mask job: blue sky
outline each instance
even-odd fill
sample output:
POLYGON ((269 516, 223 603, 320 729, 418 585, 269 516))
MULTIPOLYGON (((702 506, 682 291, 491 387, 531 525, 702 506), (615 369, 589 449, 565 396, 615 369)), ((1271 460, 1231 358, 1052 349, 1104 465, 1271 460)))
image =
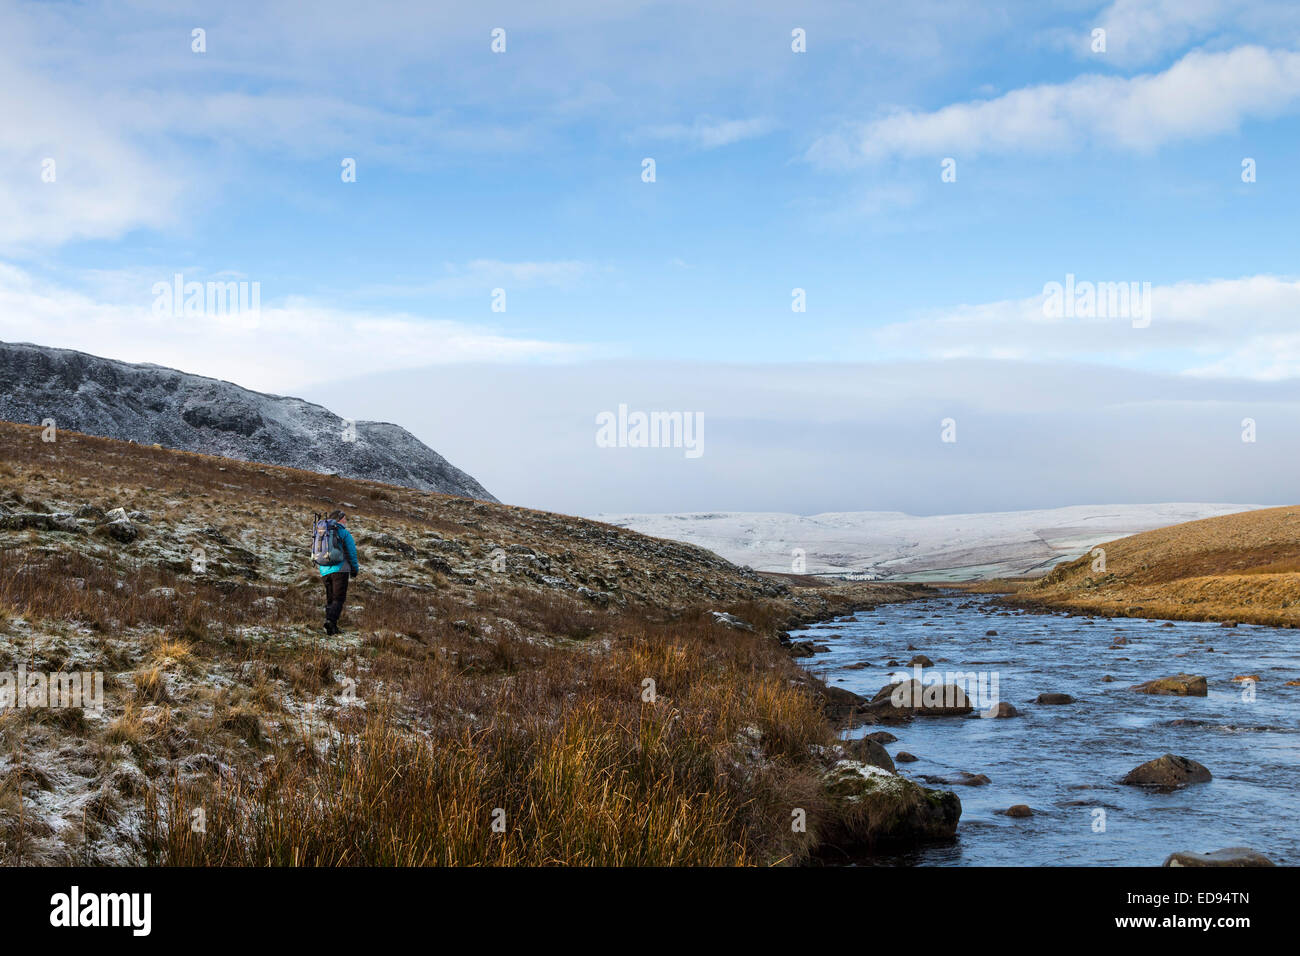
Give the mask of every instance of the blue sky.
MULTIPOLYGON (((398 395, 383 384, 401 371, 438 383, 474 373, 509 384, 521 364, 557 381, 601 380, 610 362, 652 382, 689 362, 703 382, 726 367, 797 363, 815 392, 817 364, 861 363, 869 376, 908 362, 942 400, 952 361, 1061 365, 1083 382, 1101 368, 1222 383, 1289 383, 1300 370, 1295 224, 1300 207, 1300 11, 1286 4, 1201 0, 1053 4, 671 3, 563 1, 541 4, 0 3, 0 86, 8 132, 0 153, 0 336, 208 373, 266 391, 303 393, 341 411, 405 423, 504 498, 572 510, 733 507, 726 490, 764 454, 761 442, 708 483, 676 461, 636 494, 600 478, 602 463, 554 462, 546 490, 518 482, 488 448, 494 425, 480 423, 477 440, 430 412, 418 386, 398 395), (1109 319, 1047 321, 1040 311, 1044 284, 1066 277, 1153 285, 1151 327, 1109 319), (260 282, 262 314, 251 328, 219 317, 157 318, 152 287, 178 272, 188 279, 260 282), (342 159, 356 159, 357 182, 341 182, 342 159), (806 289, 807 312, 791 312, 793 288, 806 289), (806 30, 807 52, 791 51, 792 29, 806 30), (641 181, 643 158, 656 160, 656 182, 641 181), (491 311, 494 288, 506 289, 506 312, 491 311), (506 30, 505 53, 490 50, 495 27, 506 30), (946 157, 956 160, 956 182, 939 177, 946 157), (1244 158, 1256 161, 1257 181, 1242 182, 1244 158), (205 30, 206 52, 192 51, 193 29, 205 30), (42 162, 53 158, 58 179, 42 182, 42 162), (1096 28, 1106 30, 1106 50, 1091 49, 1096 28)), ((1001 498, 798 491, 797 484, 748 501, 780 510, 894 506, 933 511, 1001 506, 1001 498)), ((520 404, 545 418, 549 384, 478 408, 485 422, 520 419, 520 404)), ((991 408, 1003 374, 993 370, 948 394, 950 404, 991 408)), ((587 411, 529 429, 590 431, 591 415, 622 400, 604 384, 587 411)), ((757 400, 735 393, 733 406, 702 408, 719 430, 757 400)), ((1048 503, 1073 504, 1087 489, 1059 486, 1048 503)), ((1185 491, 1232 493, 1209 474, 1185 491)), ((686 401, 649 388, 646 401, 686 401)))

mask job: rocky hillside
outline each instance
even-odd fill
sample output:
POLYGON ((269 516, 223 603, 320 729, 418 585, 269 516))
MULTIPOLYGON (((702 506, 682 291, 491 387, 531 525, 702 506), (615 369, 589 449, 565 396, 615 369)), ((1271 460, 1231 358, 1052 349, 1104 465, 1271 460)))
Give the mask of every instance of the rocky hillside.
POLYGON ((835 740, 833 695, 797 665, 778 638, 790 623, 915 595, 915 588, 866 584, 827 587, 766 577, 693 546, 651 538, 588 520, 378 484, 62 432, 48 444, 37 427, 0 425, 0 671, 56 678, 73 673, 103 674, 103 706, 31 706, 0 709, 0 860, 7 863, 342 864, 498 863, 715 864, 794 862, 814 857, 831 840, 844 853, 883 841, 951 837, 959 805, 855 762, 835 740), (322 633, 322 586, 308 559, 310 514, 332 506, 347 509, 362 563, 337 637, 322 633), (807 818, 806 830, 790 828, 795 809, 807 818))
POLYGON ((1090 553, 1058 567, 1040 581, 1007 599, 1014 602, 1116 615, 1198 620, 1218 620, 1294 626, 1300 624, 1300 505, 1259 510, 1173 525, 1102 544, 1103 556, 1090 553))
POLYGON ((327 409, 300 399, 261 394, 226 382, 152 365, 125 363, 74 351, 0 342, 0 419, 32 425, 52 418, 58 428, 145 444, 379 481, 482 500, 496 501, 477 481, 396 425, 379 422, 348 423, 327 409))

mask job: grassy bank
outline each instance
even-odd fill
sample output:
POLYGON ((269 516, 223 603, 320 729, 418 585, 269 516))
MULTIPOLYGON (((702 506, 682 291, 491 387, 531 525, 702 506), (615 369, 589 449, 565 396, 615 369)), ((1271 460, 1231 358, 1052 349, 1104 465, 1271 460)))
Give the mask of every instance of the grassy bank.
POLYGON ((913 595, 914 589, 870 585, 794 586, 727 563, 706 551, 576 518, 64 433, 44 444, 39 428, 0 426, 0 670, 104 672, 104 709, 7 709, 0 717, 0 859, 7 863, 143 863, 183 865, 798 864, 841 824, 823 793, 820 749, 835 742, 813 682, 774 638, 788 624, 913 595), (306 558, 311 512, 335 506, 348 510, 364 563, 338 637, 322 634, 320 581, 306 558), (790 827, 795 807, 807 814, 807 832, 790 827))
POLYGON ((1104 556, 1093 552, 1057 567, 1037 583, 1021 588, 1006 599, 1018 604, 1112 616, 1131 616, 1189 620, 1235 621, 1280 626, 1300 626, 1300 507, 1284 507, 1240 513, 1185 523, 1138 534, 1099 546, 1104 556))

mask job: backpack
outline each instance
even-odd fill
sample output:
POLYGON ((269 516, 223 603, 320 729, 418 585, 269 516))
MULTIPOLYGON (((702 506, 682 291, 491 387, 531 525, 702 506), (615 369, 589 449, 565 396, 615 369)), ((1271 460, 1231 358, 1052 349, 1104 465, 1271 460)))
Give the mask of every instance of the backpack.
POLYGON ((324 567, 342 564, 345 557, 335 521, 323 518, 319 515, 314 515, 314 530, 312 550, 312 558, 316 565, 324 567))

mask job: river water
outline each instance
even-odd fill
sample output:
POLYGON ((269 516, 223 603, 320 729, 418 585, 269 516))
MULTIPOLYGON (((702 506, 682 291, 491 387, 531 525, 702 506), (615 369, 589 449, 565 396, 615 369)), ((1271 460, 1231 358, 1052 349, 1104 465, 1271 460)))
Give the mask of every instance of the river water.
POLYGON ((832 648, 802 662, 829 683, 870 698, 920 653, 935 662, 926 672, 975 671, 997 676, 998 697, 1021 711, 1017 718, 929 717, 898 725, 867 725, 847 732, 850 738, 885 729, 900 739, 886 746, 901 773, 927 786, 952 789, 963 801, 957 842, 877 859, 884 865, 1158 865, 1174 850, 1208 851, 1231 846, 1251 846, 1280 864, 1300 864, 1300 687, 1283 686, 1300 677, 1297 631, 1244 624, 1230 630, 1215 623, 1146 621, 1029 613, 1005 607, 991 597, 943 590, 929 600, 885 605, 791 633, 832 648), (1166 753, 1186 756, 1207 766, 1215 779, 1164 794, 1118 783, 1135 766, 1166 753), (1154 696, 1130 690, 1132 684, 1184 672, 1208 677, 1209 697, 1154 696), (926 783, 922 775, 953 777, 961 772, 986 775, 991 781, 981 787, 926 783), (1043 692, 1063 692, 1077 699, 1073 705, 1036 705, 1033 700, 1043 692), (1031 818, 1011 818, 994 812, 1018 803, 1032 807, 1031 818), (1245 685, 1231 681, 1237 675, 1257 675, 1253 701, 1245 685), (920 758, 914 763, 898 762, 900 749, 920 758))

